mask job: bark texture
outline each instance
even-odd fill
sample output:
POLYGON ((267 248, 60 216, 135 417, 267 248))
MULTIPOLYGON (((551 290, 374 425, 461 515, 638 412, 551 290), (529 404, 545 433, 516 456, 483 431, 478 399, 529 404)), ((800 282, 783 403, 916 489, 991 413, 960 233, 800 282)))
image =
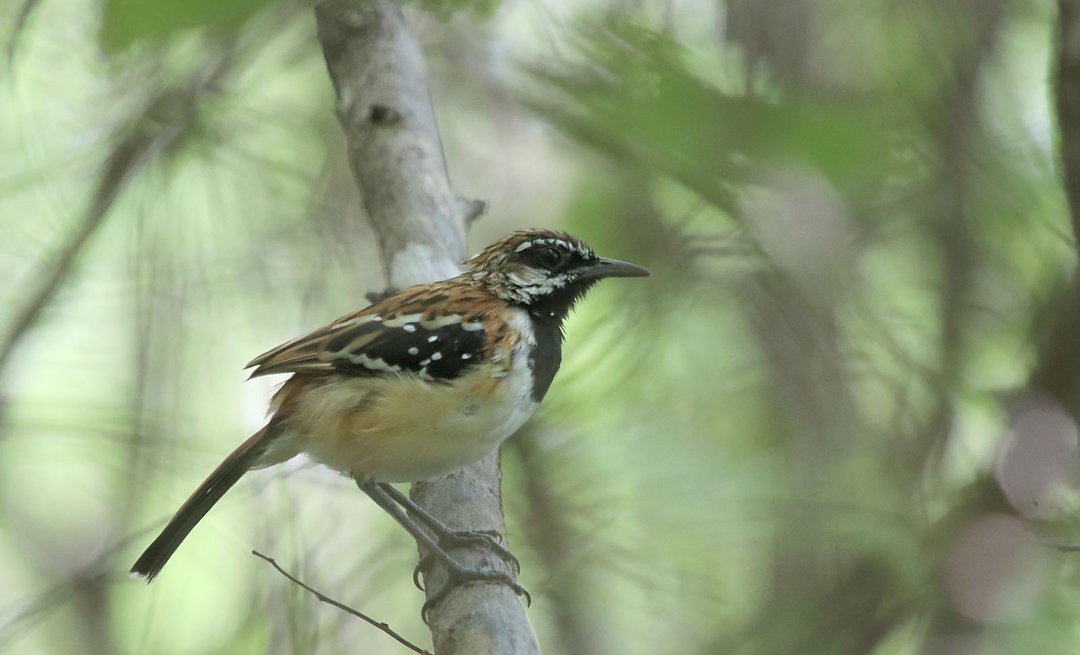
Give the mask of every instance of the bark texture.
MULTIPOLYGON (((318 34, 336 92, 338 116, 346 137, 349 158, 367 213, 376 231, 389 284, 394 289, 457 275, 465 255, 465 231, 469 222, 483 211, 483 203, 460 198, 450 190, 443 152, 427 87, 421 53, 397 4, 385 1, 331 0, 316 5, 318 34)), ((535 638, 521 602, 508 587, 484 584, 456 587, 428 615, 435 651, 441 655, 463 655, 539 653, 535 638)), ((501 474, 496 454, 442 479, 413 485, 413 498, 452 528, 505 532, 500 491, 501 474)), ((440 565, 422 559, 422 569, 429 598, 443 588, 448 578, 440 565)), ((509 569, 507 564, 470 548, 453 552, 466 565, 509 569)))

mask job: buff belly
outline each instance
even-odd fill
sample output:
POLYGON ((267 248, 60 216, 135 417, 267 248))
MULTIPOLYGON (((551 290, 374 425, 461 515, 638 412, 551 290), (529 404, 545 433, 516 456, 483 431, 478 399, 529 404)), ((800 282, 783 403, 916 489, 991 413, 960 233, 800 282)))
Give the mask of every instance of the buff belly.
POLYGON ((436 478, 492 453, 530 417, 538 405, 530 397, 531 381, 527 365, 502 379, 481 368, 449 383, 432 383, 407 374, 373 379, 342 376, 307 392, 296 406, 283 435, 285 450, 307 452, 313 459, 350 476, 378 482, 405 482, 436 478))

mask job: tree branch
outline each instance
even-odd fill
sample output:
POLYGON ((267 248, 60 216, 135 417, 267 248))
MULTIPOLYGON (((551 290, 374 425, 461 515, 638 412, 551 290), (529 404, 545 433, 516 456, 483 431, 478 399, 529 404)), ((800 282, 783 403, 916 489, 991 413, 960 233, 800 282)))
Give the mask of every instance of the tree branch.
MULTIPOLYGON (((459 198, 450 189, 442 148, 425 78, 421 54, 408 29, 400 6, 388 1, 327 0, 315 7, 318 33, 337 96, 338 116, 346 137, 349 158, 367 213, 376 231, 389 284, 396 288, 453 276, 460 271, 459 263, 465 258, 465 228, 483 209, 482 203, 459 198)), ((538 653, 535 637, 515 593, 502 585, 480 584, 457 587, 427 613, 437 654, 538 653)), ((498 458, 494 454, 441 480, 413 485, 413 498, 451 527, 505 532, 502 514, 498 458)), ((446 571, 433 561, 421 560, 429 599, 447 584, 446 571)), ((458 550, 454 553, 465 565, 510 568, 502 560, 487 561, 479 551, 458 550)))
POLYGON ((426 85, 421 54, 406 25, 400 7, 392 3, 332 0, 316 6, 318 34, 337 94, 337 113, 346 137, 349 158, 363 201, 379 239, 388 280, 396 287, 448 278, 460 272, 459 264, 465 257, 465 231, 467 219, 475 212, 475 203, 458 197, 450 191, 441 143, 426 85))

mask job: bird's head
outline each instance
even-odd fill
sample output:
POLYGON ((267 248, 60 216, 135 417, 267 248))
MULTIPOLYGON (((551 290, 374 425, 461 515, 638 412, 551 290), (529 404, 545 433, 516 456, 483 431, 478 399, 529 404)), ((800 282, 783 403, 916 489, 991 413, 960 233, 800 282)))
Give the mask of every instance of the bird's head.
POLYGON ((568 314, 574 303, 601 279, 609 277, 637 277, 650 275, 646 269, 631 263, 598 257, 584 241, 567 233, 545 230, 527 230, 516 232, 488 247, 465 263, 467 269, 466 276, 505 300, 524 308, 536 317, 562 320, 568 314))

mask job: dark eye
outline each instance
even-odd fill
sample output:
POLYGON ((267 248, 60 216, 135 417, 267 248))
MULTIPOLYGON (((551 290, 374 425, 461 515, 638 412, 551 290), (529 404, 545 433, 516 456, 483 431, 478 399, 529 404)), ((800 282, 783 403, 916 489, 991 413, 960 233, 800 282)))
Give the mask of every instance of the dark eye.
POLYGON ((560 250, 553 247, 543 247, 538 250, 536 254, 536 261, 545 268, 550 269, 555 269, 564 262, 565 254, 560 250))

